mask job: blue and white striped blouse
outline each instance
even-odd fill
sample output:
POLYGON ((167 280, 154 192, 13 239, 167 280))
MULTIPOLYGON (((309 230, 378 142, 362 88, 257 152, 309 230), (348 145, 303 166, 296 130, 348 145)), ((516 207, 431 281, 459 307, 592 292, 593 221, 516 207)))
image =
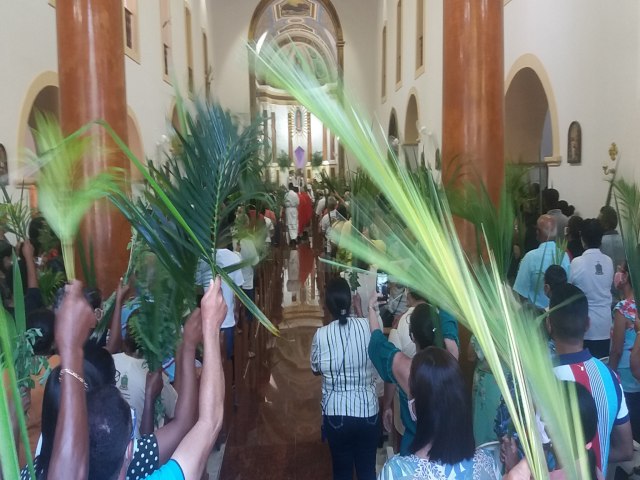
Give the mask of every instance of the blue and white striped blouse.
POLYGON ((374 368, 368 356, 368 347, 371 336, 368 319, 363 318, 349 318, 345 325, 341 325, 337 320, 319 329, 313 339, 311 351, 311 367, 314 372, 323 375, 322 394, 322 403, 323 415, 368 418, 377 414, 379 406, 374 384, 374 368))

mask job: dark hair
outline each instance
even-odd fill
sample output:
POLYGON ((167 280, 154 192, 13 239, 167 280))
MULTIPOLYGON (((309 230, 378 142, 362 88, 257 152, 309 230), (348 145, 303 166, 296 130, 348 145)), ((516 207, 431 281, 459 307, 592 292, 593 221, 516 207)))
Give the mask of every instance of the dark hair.
MULTIPOLYGON (((36 469, 37 478, 44 480, 47 478, 49 464, 53 448, 57 421, 60 405, 60 398, 61 392, 59 379, 61 367, 59 366, 51 371, 47 379, 44 390, 42 404, 41 428, 42 438, 42 445, 40 454, 37 458, 36 469)), ((102 377, 94 366, 86 360, 84 360, 83 367, 83 377, 90 390, 102 385, 102 377)), ((73 379, 65 381, 77 381, 73 379)))
POLYGON ((575 210, 575 208, 573 205, 569 205, 567 201, 561 199, 558 203, 558 207, 565 216, 570 217, 574 214, 575 210))
POLYGON ((568 231, 570 235, 573 239, 580 239, 580 233, 582 226, 584 220, 579 216, 576 215, 569 218, 567 225, 568 231))
POLYGON ((330 281, 326 290, 326 306, 334 318, 338 319, 340 324, 343 325, 347 323, 349 313, 351 306, 351 291, 348 282, 342 278, 337 278, 330 281))
POLYGON ((36 337, 33 346, 34 355, 46 356, 52 353, 54 338, 54 329, 55 315, 52 311, 45 308, 41 308, 30 312, 27 316, 26 321, 27 329, 38 329, 41 335, 36 337))
POLYGON ((411 335, 421 350, 435 345, 435 335, 436 323, 434 318, 437 314, 436 310, 431 305, 425 304, 419 304, 414 309, 410 316, 410 322, 409 326, 411 335))
POLYGON ((588 301, 582 290, 571 284, 567 283, 559 286, 552 291, 549 305, 551 310, 549 316, 552 332, 552 337, 562 340, 573 341, 582 340, 587 329, 588 323, 588 301), (566 302, 566 304, 555 309, 557 307, 566 302))
POLYGON ((88 361, 95 367, 102 378, 101 384, 110 385, 115 385, 116 381, 116 370, 114 361, 112 356, 107 350, 90 339, 84 344, 84 358, 88 361))
POLYGON ((288 189, 291 190, 295 187, 294 186, 293 183, 289 183, 288 185, 288 189))
POLYGON ((106 385, 89 392, 87 396, 87 409, 89 425, 90 448, 89 453, 89 478, 93 480, 112 480, 116 478, 123 464, 127 446, 131 440, 132 424, 130 407, 120 394, 119 390, 115 386, 106 385))
POLYGON ((101 292, 97 287, 93 287, 89 286, 84 288, 83 291, 85 298, 93 310, 101 308, 102 304, 102 296, 101 292))
POLYGON ((412 362, 409 382, 410 392, 415 401, 415 410, 417 418, 415 437, 410 447, 410 452, 415 453, 430 443, 429 460, 451 465, 473 457, 475 452, 475 445, 470 400, 458 362, 445 350, 435 347, 429 347, 417 353, 412 362))
POLYGON ((544 283, 549 285, 551 293, 559 286, 566 284, 568 280, 567 275, 565 270, 562 266, 554 264, 549 266, 545 272, 544 277, 544 283))
POLYGON ((559 196, 559 192, 555 189, 549 188, 545 188, 542 192, 542 199, 544 207, 548 210, 558 208, 559 196))
POLYGON ((337 208, 337 212, 341 215, 344 220, 348 220, 348 213, 347 209, 345 205, 341 203, 337 208))
POLYGON ((600 211, 599 219, 605 231, 615 230, 618 225, 618 216, 616 210, 612 207, 607 205, 602 207, 600 211))
POLYGON ((11 257, 13 252, 13 246, 6 240, 2 239, 1 241, 0 239, 0 260, 5 258, 6 257, 11 257))
POLYGON ((593 218, 591 219, 585 219, 582 224, 581 233, 581 239, 586 248, 598 248, 601 246, 604 229, 601 223, 597 219, 593 218))
MULTIPOLYGON (((561 382, 565 389, 575 388, 576 399, 579 409, 580 418, 582 426, 582 430, 585 442, 593 442, 595 436, 597 432, 598 419, 597 408, 594 398, 587 388, 580 383, 567 381, 561 382)), ((596 480, 596 462, 595 455, 592 447, 588 452, 590 468, 590 473, 589 480, 596 480)))
POLYGON ((427 301, 426 297, 417 291, 413 289, 408 289, 408 294, 415 300, 420 301, 427 302, 427 301))

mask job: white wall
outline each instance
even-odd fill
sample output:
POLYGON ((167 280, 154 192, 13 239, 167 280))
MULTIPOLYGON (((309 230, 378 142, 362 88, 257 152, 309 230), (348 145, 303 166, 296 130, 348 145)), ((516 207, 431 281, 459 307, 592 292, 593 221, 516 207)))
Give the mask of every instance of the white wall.
POLYGON ((416 95, 420 125, 425 126, 432 135, 429 139, 425 139, 425 158, 433 165, 435 154, 435 149, 441 146, 442 132, 442 85, 443 59, 442 55, 443 33, 442 21, 443 17, 442 0, 425 0, 424 12, 425 60, 424 72, 416 76, 416 4, 416 0, 403 0, 402 79, 400 86, 396 86, 396 14, 397 0, 384 0, 378 2, 378 17, 375 42, 377 54, 375 92, 376 118, 386 133, 392 109, 396 112, 401 144, 405 142, 406 119, 407 107, 411 93, 416 95), (382 29, 385 24, 387 28, 386 98, 381 98, 382 86, 382 29))
MULTIPOLYGON (((21 111, 32 106, 24 100, 33 82, 45 72, 57 72, 56 10, 45 0, 0 1, 0 17, 4 21, 0 34, 0 57, 5 65, 0 70, 0 142, 5 145, 9 161, 10 182, 14 183, 22 179, 22 173, 18 171, 18 160, 24 140, 19 137, 21 111)), ((146 155, 155 159, 157 142, 168 130, 167 118, 174 103, 175 86, 169 84, 162 79, 162 46, 160 32, 161 27, 159 2, 138 0, 138 18, 140 49, 140 63, 125 56, 127 91, 127 101, 138 123, 146 155)), ((173 51, 175 72, 171 77, 177 79, 181 91, 186 91, 187 81, 186 39, 185 35, 184 0, 171 0, 173 51)), ((202 37, 202 26, 207 26, 210 19, 206 16, 206 0, 191 0, 195 87, 196 93, 204 93, 204 67, 202 37)), ((212 37, 211 27, 207 27, 210 44, 212 37)), ((212 62, 212 49, 210 45, 209 58, 212 62)))
POLYGON ((622 157, 621 169, 627 177, 637 176, 636 162, 640 151, 640 106, 639 98, 640 78, 639 74, 640 62, 639 36, 640 4, 635 0, 621 0, 614 2, 603 2, 596 0, 513 0, 505 6, 505 68, 507 73, 519 57, 525 54, 533 54, 541 61, 549 77, 557 103, 562 162, 559 167, 550 167, 550 184, 560 191, 561 197, 572 203, 583 216, 595 216, 605 200, 608 184, 603 180, 602 165, 608 162, 608 150, 611 142, 616 141, 622 157), (581 123, 582 129, 582 165, 567 165, 567 134, 570 123, 575 120, 581 123))
POLYGON ((57 56, 55 10, 46 0, 23 0, 19 2, 11 1, 0 1, 0 16, 3 24, 0 30, 0 57, 3 61, 3 65, 0 69, 0 125, 0 143, 5 145, 9 162, 10 182, 19 181, 23 175, 17 171, 18 156, 23 154, 20 149, 23 139, 18 140, 19 120, 28 89, 37 76, 46 71, 57 72, 57 56))
MULTIPOLYGON (((255 0, 214 0, 210 2, 209 16, 213 25, 214 70, 213 93, 223 106, 248 118, 250 114, 248 59, 246 46, 251 18, 259 2, 255 0)), ((344 34, 344 83, 350 99, 365 111, 372 112, 376 101, 376 70, 377 34, 374 27, 378 13, 371 0, 334 0, 333 4, 339 17, 344 34)), ((282 149, 279 143, 278 150, 282 149)))

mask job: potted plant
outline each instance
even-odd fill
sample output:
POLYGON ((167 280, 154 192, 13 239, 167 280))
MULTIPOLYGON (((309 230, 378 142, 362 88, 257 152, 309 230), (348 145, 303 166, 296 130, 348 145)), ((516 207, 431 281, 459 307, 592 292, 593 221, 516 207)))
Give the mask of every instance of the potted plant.
POLYGON ((322 165, 324 160, 322 152, 318 151, 317 151, 312 154, 311 163, 312 168, 314 173, 318 172, 320 166, 321 168, 322 165))
POLYGON ((292 161, 289 155, 285 151, 281 150, 281 151, 277 158, 277 162, 280 169, 280 178, 286 181, 288 172, 290 167, 291 167, 292 161))

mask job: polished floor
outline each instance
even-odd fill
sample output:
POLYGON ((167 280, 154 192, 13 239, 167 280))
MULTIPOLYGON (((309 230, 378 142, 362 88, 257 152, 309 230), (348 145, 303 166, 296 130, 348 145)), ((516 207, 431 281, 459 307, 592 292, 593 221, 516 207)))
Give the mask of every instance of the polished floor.
POLYGON ((321 380, 310 371, 310 347, 314 333, 325 321, 322 298, 322 290, 325 283, 325 271, 310 243, 302 243, 296 250, 286 247, 274 248, 268 260, 262 262, 256 273, 256 302, 280 330, 280 337, 273 337, 260 327, 255 337, 245 323, 240 325, 242 332, 236 335, 235 388, 227 403, 227 440, 220 476, 221 480, 270 479, 288 480, 301 479, 331 479, 331 460, 327 444, 322 442, 320 429, 321 417, 320 401, 321 393, 321 380), (249 359, 249 349, 257 355, 249 359))

